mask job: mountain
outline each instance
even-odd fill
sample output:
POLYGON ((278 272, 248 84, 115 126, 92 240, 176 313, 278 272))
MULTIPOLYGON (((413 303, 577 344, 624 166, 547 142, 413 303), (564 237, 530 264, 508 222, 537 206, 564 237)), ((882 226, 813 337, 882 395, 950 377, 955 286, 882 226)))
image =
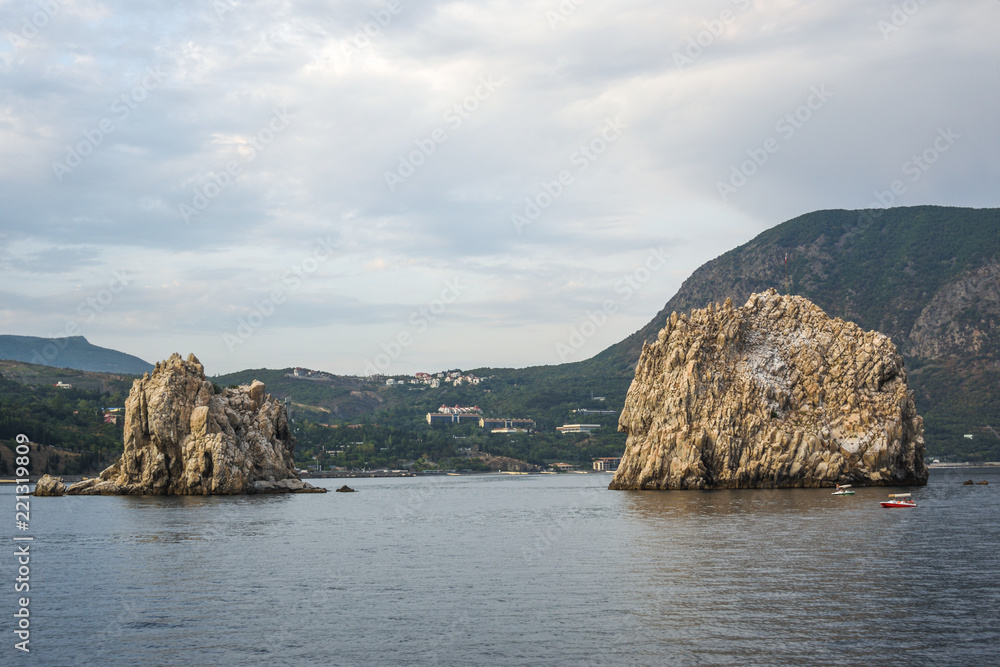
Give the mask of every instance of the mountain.
POLYGON ((924 417, 928 454, 978 459, 1000 460, 1000 438, 989 427, 1000 428, 1000 210, 923 206, 863 211, 829 210, 810 213, 787 221, 698 268, 648 325, 584 363, 589 368, 630 377, 644 342, 652 342, 672 311, 685 312, 730 298, 739 306, 753 293, 772 288, 807 297, 830 314, 889 335, 903 355, 919 413, 924 417))
POLYGON ((104 373, 119 373, 133 375, 140 375, 153 369, 153 365, 137 357, 114 350, 93 345, 82 336, 55 338, 46 338, 10 335, 0 335, 0 358, 46 366, 104 373))

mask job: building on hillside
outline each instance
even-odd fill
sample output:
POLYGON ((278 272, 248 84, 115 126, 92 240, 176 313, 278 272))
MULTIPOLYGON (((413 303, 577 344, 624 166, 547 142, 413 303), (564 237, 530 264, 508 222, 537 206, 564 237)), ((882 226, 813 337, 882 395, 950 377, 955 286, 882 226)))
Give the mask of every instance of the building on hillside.
POLYGON ((517 428, 495 428, 490 431, 491 433, 496 434, 525 434, 530 432, 525 429, 517 428))
POLYGON ((596 424, 567 424, 555 429, 563 434, 574 433, 590 433, 600 428, 600 425, 596 424))
POLYGON ((604 410, 582 409, 575 409, 571 411, 576 414, 587 415, 616 415, 619 413, 614 410, 604 410))
POLYGON ((385 381, 386 386, 395 386, 396 382, 396 380, 392 378, 390 378, 385 381))
POLYGON ((616 471, 620 463, 621 457, 601 457, 593 460, 593 469, 596 471, 612 472, 616 471))
POLYGON ((535 430, 535 422, 530 419, 484 418, 479 419, 479 424, 484 430, 488 430, 494 432, 507 429, 521 430, 530 432, 535 430))
POLYGON ((68 383, 65 383, 61 381, 56 381, 58 382, 54 385, 56 388, 65 389, 72 389, 72 385, 68 383))
POLYGON ((573 465, 564 463, 552 463, 549 467, 559 472, 568 472, 573 470, 576 468, 573 465))
POLYGON ((427 413, 426 418, 428 425, 435 425, 461 423, 478 423, 480 418, 479 414, 459 413, 427 413))
POLYGON ((477 406, 471 406, 471 407, 455 405, 456 406, 449 406, 443 405, 438 408, 438 413, 443 414, 470 414, 474 413, 481 416, 482 410, 477 406))

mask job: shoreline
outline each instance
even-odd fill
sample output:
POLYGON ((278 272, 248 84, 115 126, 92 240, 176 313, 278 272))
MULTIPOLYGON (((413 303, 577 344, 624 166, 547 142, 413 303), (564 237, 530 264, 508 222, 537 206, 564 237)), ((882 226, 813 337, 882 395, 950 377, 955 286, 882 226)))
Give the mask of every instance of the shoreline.
MULTIPOLYGON (((512 473, 504 471, 461 473, 429 472, 420 473, 406 472, 396 472, 338 471, 300 475, 300 479, 375 478, 402 477, 455 476, 487 475, 494 474, 559 474, 546 471, 538 472, 526 472, 512 473)), ((937 463, 927 464, 928 470, 955 469, 1000 468, 1000 462, 985 462, 981 463, 960 462, 956 463, 937 463)), ((60 477, 68 484, 78 482, 89 477, 85 475, 68 475, 60 477)), ((582 470, 564 474, 594 474, 602 471, 582 470)), ((0 484, 17 484, 17 479, 0 478, 0 484)), ((37 475, 30 475, 28 484, 35 484, 41 476, 37 475)))
POLYGON ((1000 467, 1000 462, 986 462, 980 463, 960 462, 958 463, 935 463, 927 464, 927 469, 943 469, 966 468, 983 468, 1000 467))

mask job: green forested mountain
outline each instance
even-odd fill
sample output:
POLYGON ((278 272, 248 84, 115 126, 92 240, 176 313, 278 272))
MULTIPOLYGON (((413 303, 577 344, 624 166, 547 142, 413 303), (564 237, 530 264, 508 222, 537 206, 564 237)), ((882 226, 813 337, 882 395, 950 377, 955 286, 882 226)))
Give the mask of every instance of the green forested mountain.
POLYGON ((785 259, 787 255, 787 291, 810 299, 830 314, 889 335, 903 354, 919 412, 924 417, 928 454, 977 459, 1000 460, 1000 439, 987 426, 1000 430, 1000 209, 976 209, 924 206, 862 211, 817 211, 783 223, 698 268, 649 324, 625 340, 590 359, 588 364, 630 376, 644 341, 652 341, 669 315, 730 298, 741 305, 752 293, 773 287, 784 293, 786 286, 785 259))
MULTIPOLYGON (((1000 428, 1000 209, 973 209, 923 206, 865 211, 832 210, 809 213, 776 226, 697 269, 649 324, 628 338, 583 362, 521 369, 477 369, 472 372, 490 380, 478 388, 390 389, 371 383, 367 387, 332 384, 328 389, 283 376, 270 389, 288 393, 294 401, 327 407, 335 418, 371 414, 373 419, 404 428, 417 428, 423 414, 441 403, 480 404, 490 415, 528 417, 550 432, 560 422, 574 421, 572 408, 605 406, 620 411, 644 341, 652 341, 672 311, 687 311, 729 298, 741 305, 752 293, 772 288, 805 296, 833 315, 888 334, 903 353, 919 413, 924 416, 928 455, 960 459, 1000 460, 1000 438, 987 427, 1000 428), (587 404, 591 392, 608 397, 602 406, 587 404), (342 397, 317 401, 316 392, 340 392, 342 397), (338 408, 338 401, 351 405, 353 409, 338 408)), ((624 445, 621 437, 612 435, 615 420, 610 420, 601 436, 578 451, 578 460, 624 445)), ((557 445, 567 441, 556 439, 547 455, 566 458, 572 453, 557 445)))

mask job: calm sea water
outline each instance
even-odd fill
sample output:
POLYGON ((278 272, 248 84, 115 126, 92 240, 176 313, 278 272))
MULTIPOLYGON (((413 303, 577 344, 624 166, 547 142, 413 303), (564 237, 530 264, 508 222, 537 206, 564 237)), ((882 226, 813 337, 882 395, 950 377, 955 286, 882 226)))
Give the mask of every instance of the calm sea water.
MULTIPOLYGON (((355 494, 193 498, 119 497, 31 499, 31 656, 13 650, 13 548, 2 557, 4 622, 0 664, 189 665, 312 664, 363 665, 809 665, 982 665, 1000 661, 1000 472, 995 469, 933 470, 929 486, 913 489, 918 509, 881 509, 878 503, 891 489, 858 489, 856 496, 833 497, 828 489, 697 492, 622 492, 606 490, 609 475, 481 476, 349 480, 355 494), (967 478, 989 480, 990 486, 961 486, 967 478)), ((13 487, 0 487, 0 504, 14 521, 13 487)))

